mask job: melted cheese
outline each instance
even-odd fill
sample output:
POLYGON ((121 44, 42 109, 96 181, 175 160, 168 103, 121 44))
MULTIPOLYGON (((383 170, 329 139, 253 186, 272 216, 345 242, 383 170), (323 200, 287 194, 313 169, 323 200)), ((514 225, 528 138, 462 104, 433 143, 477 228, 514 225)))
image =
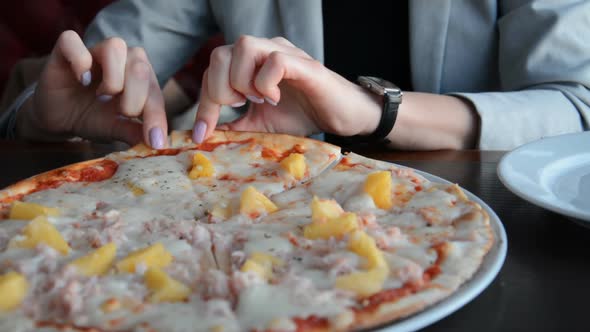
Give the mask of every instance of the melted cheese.
POLYGON ((322 292, 315 289, 302 280, 295 280, 286 285, 278 285, 258 284, 251 287, 247 288, 239 295, 239 299, 236 311, 241 327, 247 330, 252 329, 264 330, 270 322, 277 318, 286 318, 295 317, 306 318, 312 315, 319 317, 332 317, 344 311, 347 304, 351 304, 350 300, 340 299, 337 292, 322 292))
MULTIPOLYGON (((421 273, 436 261, 437 253, 429 247, 433 241, 460 238, 453 244, 450 258, 456 261, 478 247, 459 242, 472 236, 480 240, 484 236, 467 227, 456 233, 452 221, 470 211, 470 205, 459 202, 455 196, 443 190, 415 192, 412 172, 394 171, 393 187, 402 186, 410 193, 407 204, 394 207, 390 213, 376 207, 372 198, 363 191, 363 183, 373 168, 354 167, 345 171, 332 169, 301 185, 274 160, 262 158, 261 147, 241 144, 226 144, 213 150, 200 152, 215 166, 214 176, 189 179, 188 174, 195 151, 186 151, 174 156, 161 156, 123 161, 112 178, 95 184, 70 183, 26 196, 24 200, 58 208, 62 214, 49 218, 73 249, 67 258, 43 245, 30 249, 7 248, 8 242, 20 233, 26 223, 19 221, 2 221, 0 231, 0 274, 12 269, 26 276, 30 290, 21 308, 7 315, 0 312, 0 330, 25 331, 34 329, 30 319, 54 321, 109 330, 204 331, 236 331, 263 330, 274 327, 294 329, 293 317, 305 318, 312 315, 332 321, 348 314, 356 301, 353 293, 333 289, 338 276, 365 270, 367 259, 349 250, 346 235, 341 239, 311 240, 303 237, 303 226, 311 222, 310 202, 313 196, 336 200, 346 211, 358 213, 360 227, 373 238, 384 253, 391 274, 385 283, 385 288, 395 288, 420 277, 421 273), (144 266, 129 274, 108 273, 88 278, 67 267, 68 263, 109 242, 117 244, 116 262, 135 250, 160 242, 174 258, 164 269, 167 274, 191 288, 193 293, 186 302, 147 304, 149 293, 143 281, 144 266), (247 186, 253 186, 277 204, 279 211, 254 220, 237 213, 240 195, 247 186), (272 266, 272 276, 267 280, 238 270, 253 253, 269 254, 285 263, 272 266), (229 207, 227 216, 218 220, 207 219, 207 212, 220 202, 229 207)), ((307 172, 315 176, 328 155, 306 150, 307 172)), ((420 182, 422 188, 428 188, 428 183, 420 182)))

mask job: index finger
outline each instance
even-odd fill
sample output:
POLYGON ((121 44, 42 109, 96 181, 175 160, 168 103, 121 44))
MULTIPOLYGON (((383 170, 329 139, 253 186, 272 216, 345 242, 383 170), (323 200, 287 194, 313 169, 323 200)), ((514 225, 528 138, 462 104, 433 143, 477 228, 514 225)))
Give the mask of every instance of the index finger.
POLYGON ((152 148, 161 149, 168 146, 167 135, 168 130, 163 95, 158 83, 155 75, 152 70, 151 72, 147 99, 143 108, 143 129, 144 139, 152 148))
POLYGON ((202 143, 205 138, 209 137, 215 128, 219 118, 219 114, 221 109, 221 105, 214 102, 210 97, 208 87, 208 68, 203 75, 202 85, 199 104, 194 125, 192 138, 194 142, 199 144, 202 143))

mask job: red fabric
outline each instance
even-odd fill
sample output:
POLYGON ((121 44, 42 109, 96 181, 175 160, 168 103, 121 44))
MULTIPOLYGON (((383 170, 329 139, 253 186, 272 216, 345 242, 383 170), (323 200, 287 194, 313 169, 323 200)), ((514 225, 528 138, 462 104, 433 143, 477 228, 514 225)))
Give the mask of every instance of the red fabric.
MULTIPOLYGON (((0 1, 0 44, 2 51, 0 55, 0 91, 3 91, 13 65, 21 58, 40 56, 49 54, 56 40, 62 31, 70 29, 83 35, 85 27, 90 23, 98 11, 112 2, 114 0, 94 0, 90 1, 82 0, 20 0, 16 2, 10 1, 0 1)), ((208 65, 209 54, 214 47, 223 43, 222 38, 218 36, 198 53, 176 77, 187 93, 192 98, 196 100, 203 71, 208 65)))

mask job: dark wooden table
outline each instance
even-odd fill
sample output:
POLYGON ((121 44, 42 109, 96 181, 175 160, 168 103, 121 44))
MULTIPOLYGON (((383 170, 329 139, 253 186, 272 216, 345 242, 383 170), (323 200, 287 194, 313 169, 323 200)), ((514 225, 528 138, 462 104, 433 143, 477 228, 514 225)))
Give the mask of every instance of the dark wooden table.
MULTIPOLYGON (((452 151, 410 153, 364 151, 366 156, 393 162, 418 169, 441 177, 459 184, 485 201, 500 216, 508 236, 508 255, 501 271, 493 283, 477 298, 450 316, 426 328, 425 331, 590 331, 589 315, 590 309, 590 230, 576 224, 564 217, 526 202, 508 191, 497 178, 496 167, 504 152, 452 151)), ((113 146, 83 143, 53 144, 34 144, 0 141, 0 188, 26 177, 67 164, 98 157, 113 151, 113 146)))

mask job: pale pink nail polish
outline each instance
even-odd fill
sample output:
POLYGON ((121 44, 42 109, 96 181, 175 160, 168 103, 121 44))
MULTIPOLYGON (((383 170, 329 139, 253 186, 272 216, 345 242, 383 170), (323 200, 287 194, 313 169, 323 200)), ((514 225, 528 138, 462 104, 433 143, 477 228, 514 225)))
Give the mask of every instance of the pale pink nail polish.
POLYGON ((278 103, 275 101, 267 97, 263 98, 267 101, 266 102, 273 106, 277 106, 278 103))
POLYGON ((99 101, 104 103, 110 101, 113 97, 112 95, 108 95, 104 94, 97 97, 97 98, 99 101))
POLYGON ((194 142, 198 144, 201 144, 204 140, 207 129, 207 125, 204 121, 200 120, 198 121, 197 121, 193 129, 193 133, 192 137, 194 142))
POLYGON ((90 71, 87 71, 82 74, 80 79, 81 83, 83 86, 87 86, 91 84, 92 78, 92 76, 90 71))
POLYGON ((262 98, 257 97, 252 95, 246 95, 247 99, 254 103, 259 104, 260 104, 264 103, 264 99, 262 98))
POLYGON ((158 127, 154 127, 149 130, 150 146, 151 144, 152 148, 158 149, 162 149, 164 146, 164 138, 162 130, 158 127))
POLYGON ((238 102, 230 105, 232 107, 236 108, 244 106, 247 103, 244 101, 240 101, 242 102, 238 102))

